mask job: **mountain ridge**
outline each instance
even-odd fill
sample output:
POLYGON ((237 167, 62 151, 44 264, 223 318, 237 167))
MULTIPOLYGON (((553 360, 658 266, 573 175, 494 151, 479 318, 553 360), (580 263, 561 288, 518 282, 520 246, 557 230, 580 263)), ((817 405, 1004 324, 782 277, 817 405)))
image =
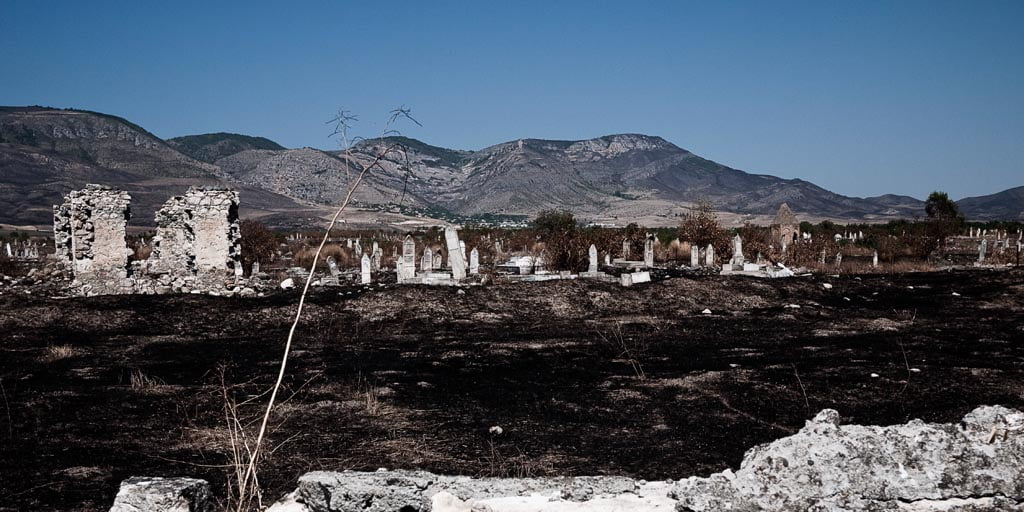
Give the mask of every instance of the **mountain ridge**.
MULTIPOLYGON (((49 209, 42 201, 56 201, 61 193, 88 180, 116 185, 128 183, 139 193, 163 183, 225 184, 246 189, 261 208, 291 210, 336 204, 346 192, 354 177, 384 145, 401 144, 407 151, 384 159, 355 194, 355 205, 371 209, 408 208, 450 213, 457 216, 496 215, 529 216, 548 208, 570 209, 581 218, 623 220, 642 218, 665 224, 675 223, 690 203, 709 198, 717 209, 744 217, 772 215, 783 201, 806 217, 871 221, 924 216, 923 202, 913 197, 891 194, 862 198, 839 195, 804 179, 749 173, 706 159, 659 136, 634 133, 613 134, 582 140, 517 139, 474 150, 450 149, 399 136, 362 140, 348 152, 305 148, 288 149, 267 138, 221 132, 174 137, 165 141, 123 118, 81 110, 40 107, 0 107, 0 197, 14 201, 17 207, 9 214, 0 213, 0 222, 28 219, 39 222, 49 209)), ((963 199, 963 209, 972 219, 1024 218, 1024 186, 986 196, 963 199)), ((145 203, 141 209, 145 213, 156 205, 145 203)))

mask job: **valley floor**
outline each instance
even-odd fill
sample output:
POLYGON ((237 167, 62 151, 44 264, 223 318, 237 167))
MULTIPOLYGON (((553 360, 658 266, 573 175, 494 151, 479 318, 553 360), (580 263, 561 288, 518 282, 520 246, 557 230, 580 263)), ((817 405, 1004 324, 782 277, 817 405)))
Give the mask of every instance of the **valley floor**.
MULTIPOLYGON (((260 477, 268 504, 295 487, 296 477, 310 470, 423 469, 439 473, 496 476, 616 474, 649 479, 681 478, 735 467, 749 447, 791 434, 822 408, 836 408, 850 424, 895 424, 915 418, 949 423, 982 403, 1024 408, 1024 271, 977 271, 830 278, 825 276, 772 280, 720 276, 671 279, 631 288, 586 281, 503 284, 459 290, 416 286, 324 289, 312 296, 290 363, 283 403, 272 420, 269 458, 260 477)), ((274 376, 298 294, 281 293, 259 300, 200 296, 118 296, 66 299, 0 295, 0 510, 107 510, 121 480, 134 475, 208 478, 223 498, 232 459, 224 405, 231 402, 242 423, 257 417, 274 376)))

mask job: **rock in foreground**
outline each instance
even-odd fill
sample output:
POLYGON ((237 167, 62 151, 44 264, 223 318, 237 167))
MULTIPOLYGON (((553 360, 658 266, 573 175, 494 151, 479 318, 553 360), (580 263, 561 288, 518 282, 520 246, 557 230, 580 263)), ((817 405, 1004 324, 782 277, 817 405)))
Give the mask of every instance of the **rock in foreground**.
POLYGON ((123 481, 110 512, 212 512, 213 505, 210 499, 210 486, 205 480, 187 478, 133 477, 123 481))
POLYGON ((971 411, 959 424, 927 424, 917 419, 901 426, 840 426, 838 412, 826 408, 796 434, 749 450, 737 472, 729 470, 706 478, 690 477, 674 484, 607 477, 501 479, 440 476, 425 472, 383 471, 374 473, 340 472, 311 472, 300 478, 297 490, 275 510, 322 512, 351 511, 383 512, 400 511, 604 511, 623 510, 699 512, 728 510, 745 512, 812 510, 824 512, 853 511, 941 511, 1024 510, 1024 413, 998 406, 984 406, 971 411))

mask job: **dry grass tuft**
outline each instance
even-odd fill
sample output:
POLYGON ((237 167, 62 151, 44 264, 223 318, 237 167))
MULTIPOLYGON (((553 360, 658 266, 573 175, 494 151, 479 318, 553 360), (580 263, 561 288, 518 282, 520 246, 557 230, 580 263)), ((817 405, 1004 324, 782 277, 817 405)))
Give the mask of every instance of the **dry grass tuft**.
POLYGON ((84 350, 63 343, 62 345, 48 346, 44 351, 42 359, 47 362, 53 362, 78 356, 83 354, 84 350))
POLYGON ((143 373, 141 369, 136 368, 131 370, 130 375, 130 388, 136 390, 148 389, 160 386, 164 384, 164 382, 158 378, 149 376, 143 373))

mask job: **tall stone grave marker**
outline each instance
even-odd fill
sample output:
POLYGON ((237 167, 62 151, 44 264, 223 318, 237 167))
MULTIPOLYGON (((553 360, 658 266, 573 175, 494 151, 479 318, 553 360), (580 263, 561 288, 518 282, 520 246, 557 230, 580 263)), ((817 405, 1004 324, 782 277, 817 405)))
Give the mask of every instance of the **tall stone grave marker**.
POLYGON ((477 248, 474 248, 470 253, 469 266, 469 270, 470 274, 479 274, 479 254, 477 248))
POLYGON ((466 263, 463 257, 462 248, 457 231, 452 227, 445 227, 445 238, 447 249, 449 262, 454 280, 460 281, 466 278, 466 263))
POLYGON ((367 284, 371 283, 371 267, 370 258, 364 254, 361 259, 361 284, 367 284))
POLYGON ((598 253, 595 245, 591 244, 588 251, 588 256, 589 262, 588 269, 588 273, 598 273, 598 253))
POLYGON ((415 279, 415 260, 416 252, 415 243, 411 236, 412 235, 407 235, 402 245, 402 259, 401 272, 403 279, 415 279))
POLYGON ((742 244, 742 239, 738 233, 733 239, 733 254, 730 263, 734 268, 739 266, 740 270, 745 262, 745 258, 743 253, 742 244))

